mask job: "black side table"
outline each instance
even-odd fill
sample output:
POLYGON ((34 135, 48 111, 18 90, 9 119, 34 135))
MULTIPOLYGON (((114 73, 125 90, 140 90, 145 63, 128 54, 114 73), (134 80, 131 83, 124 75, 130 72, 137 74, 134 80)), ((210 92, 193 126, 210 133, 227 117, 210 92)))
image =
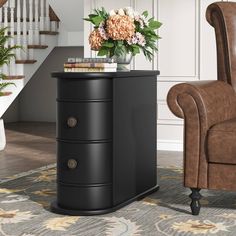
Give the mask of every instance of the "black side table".
POLYGON ((131 71, 129 72, 103 73, 68 73, 56 72, 51 75, 57 78, 58 97, 57 102, 57 187, 57 200, 51 204, 52 211, 59 214, 78 215, 91 215, 109 213, 137 199, 144 197, 158 189, 157 180, 156 153, 156 123, 157 93, 156 78, 159 71, 131 71))

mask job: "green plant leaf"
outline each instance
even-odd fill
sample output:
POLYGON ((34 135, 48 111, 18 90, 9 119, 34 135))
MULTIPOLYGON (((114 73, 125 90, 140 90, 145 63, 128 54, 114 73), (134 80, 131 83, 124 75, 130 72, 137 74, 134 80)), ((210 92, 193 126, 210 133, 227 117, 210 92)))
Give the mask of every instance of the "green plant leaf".
POLYGON ((154 17, 153 17, 149 19, 148 22, 150 22, 154 20, 154 17))
POLYGON ((89 18, 83 18, 84 21, 88 21, 91 22, 91 19, 89 18))
POLYGON ((108 49, 104 47, 102 47, 99 51, 97 55, 100 56, 104 56, 109 54, 109 49, 108 49))
POLYGON ((91 18, 92 22, 96 25, 94 26, 99 26, 102 21, 104 21, 104 20, 101 16, 98 16, 91 18))
POLYGON ((148 15, 148 11, 145 11, 141 14, 144 15, 147 19, 148 15))
POLYGON ((118 46, 122 46, 123 45, 123 41, 122 40, 118 40, 117 42, 118 46))
POLYGON ((93 18, 99 15, 97 14, 90 14, 88 15, 91 20, 93 18))
POLYGON ((155 21, 154 20, 149 22, 149 27, 154 30, 160 28, 162 24, 161 22, 155 21))
MULTIPOLYGON (((12 38, 12 37, 7 34, 9 28, 7 27, 3 28, 0 28, 0 66, 3 66, 5 64, 9 64, 11 60, 11 59, 15 57, 15 53, 14 50, 22 48, 21 46, 15 45, 11 47, 7 47, 5 46, 7 41, 12 38)), ((0 74, 1 77, 0 78, 2 78, 2 75, 0 74)))
POLYGON ((11 85, 17 86, 14 84, 16 83, 0 83, 0 91, 1 91, 7 87, 11 85))
POLYGON ((114 47, 114 43, 112 42, 104 42, 102 45, 103 47, 112 48, 114 47))
POLYGON ((138 45, 132 45, 132 53, 134 57, 135 55, 140 53, 140 49, 138 45))

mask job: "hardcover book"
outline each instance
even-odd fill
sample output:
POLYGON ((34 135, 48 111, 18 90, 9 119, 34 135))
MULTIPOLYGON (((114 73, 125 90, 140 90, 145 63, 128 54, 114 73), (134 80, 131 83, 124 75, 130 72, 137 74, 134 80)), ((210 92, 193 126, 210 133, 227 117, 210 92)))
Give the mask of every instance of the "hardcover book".
POLYGON ((117 62, 113 59, 109 58, 68 58, 68 63, 112 63, 117 62))
POLYGON ((83 62, 81 63, 66 63, 64 64, 64 68, 117 68, 117 63, 87 63, 83 62))
POLYGON ((64 72, 115 72, 118 70, 115 68, 94 68, 90 67, 92 68, 64 68, 64 72))

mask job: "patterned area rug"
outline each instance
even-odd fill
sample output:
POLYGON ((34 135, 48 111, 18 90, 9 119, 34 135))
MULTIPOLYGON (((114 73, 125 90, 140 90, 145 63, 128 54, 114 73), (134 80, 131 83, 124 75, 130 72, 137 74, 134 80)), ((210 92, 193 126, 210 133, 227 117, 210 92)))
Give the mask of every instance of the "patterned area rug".
POLYGON ((49 166, 8 178, 0 181, 0 235, 7 236, 39 236, 43 235, 54 236, 79 236, 83 235, 90 236, 106 235, 117 236, 146 235, 150 236, 193 235, 236 235, 236 202, 235 193, 214 191, 202 191, 203 196, 201 213, 198 217, 190 215, 189 202, 189 190, 182 187, 182 170, 173 167, 169 168, 158 168, 158 173, 160 177, 160 190, 146 198, 140 201, 135 202, 113 213, 105 215, 89 217, 72 217, 53 214, 49 210, 49 204, 55 197, 55 166, 49 166))

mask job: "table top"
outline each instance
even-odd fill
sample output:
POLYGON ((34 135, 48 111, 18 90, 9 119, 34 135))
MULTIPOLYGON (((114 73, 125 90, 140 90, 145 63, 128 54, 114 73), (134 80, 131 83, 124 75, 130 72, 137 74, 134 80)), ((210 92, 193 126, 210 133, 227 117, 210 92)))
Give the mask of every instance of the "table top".
POLYGON ((128 71, 108 72, 52 72, 51 75, 52 77, 59 78, 75 79, 79 79, 100 78, 109 78, 136 77, 155 76, 159 75, 160 73, 159 71, 155 70, 130 70, 132 71, 128 71))

